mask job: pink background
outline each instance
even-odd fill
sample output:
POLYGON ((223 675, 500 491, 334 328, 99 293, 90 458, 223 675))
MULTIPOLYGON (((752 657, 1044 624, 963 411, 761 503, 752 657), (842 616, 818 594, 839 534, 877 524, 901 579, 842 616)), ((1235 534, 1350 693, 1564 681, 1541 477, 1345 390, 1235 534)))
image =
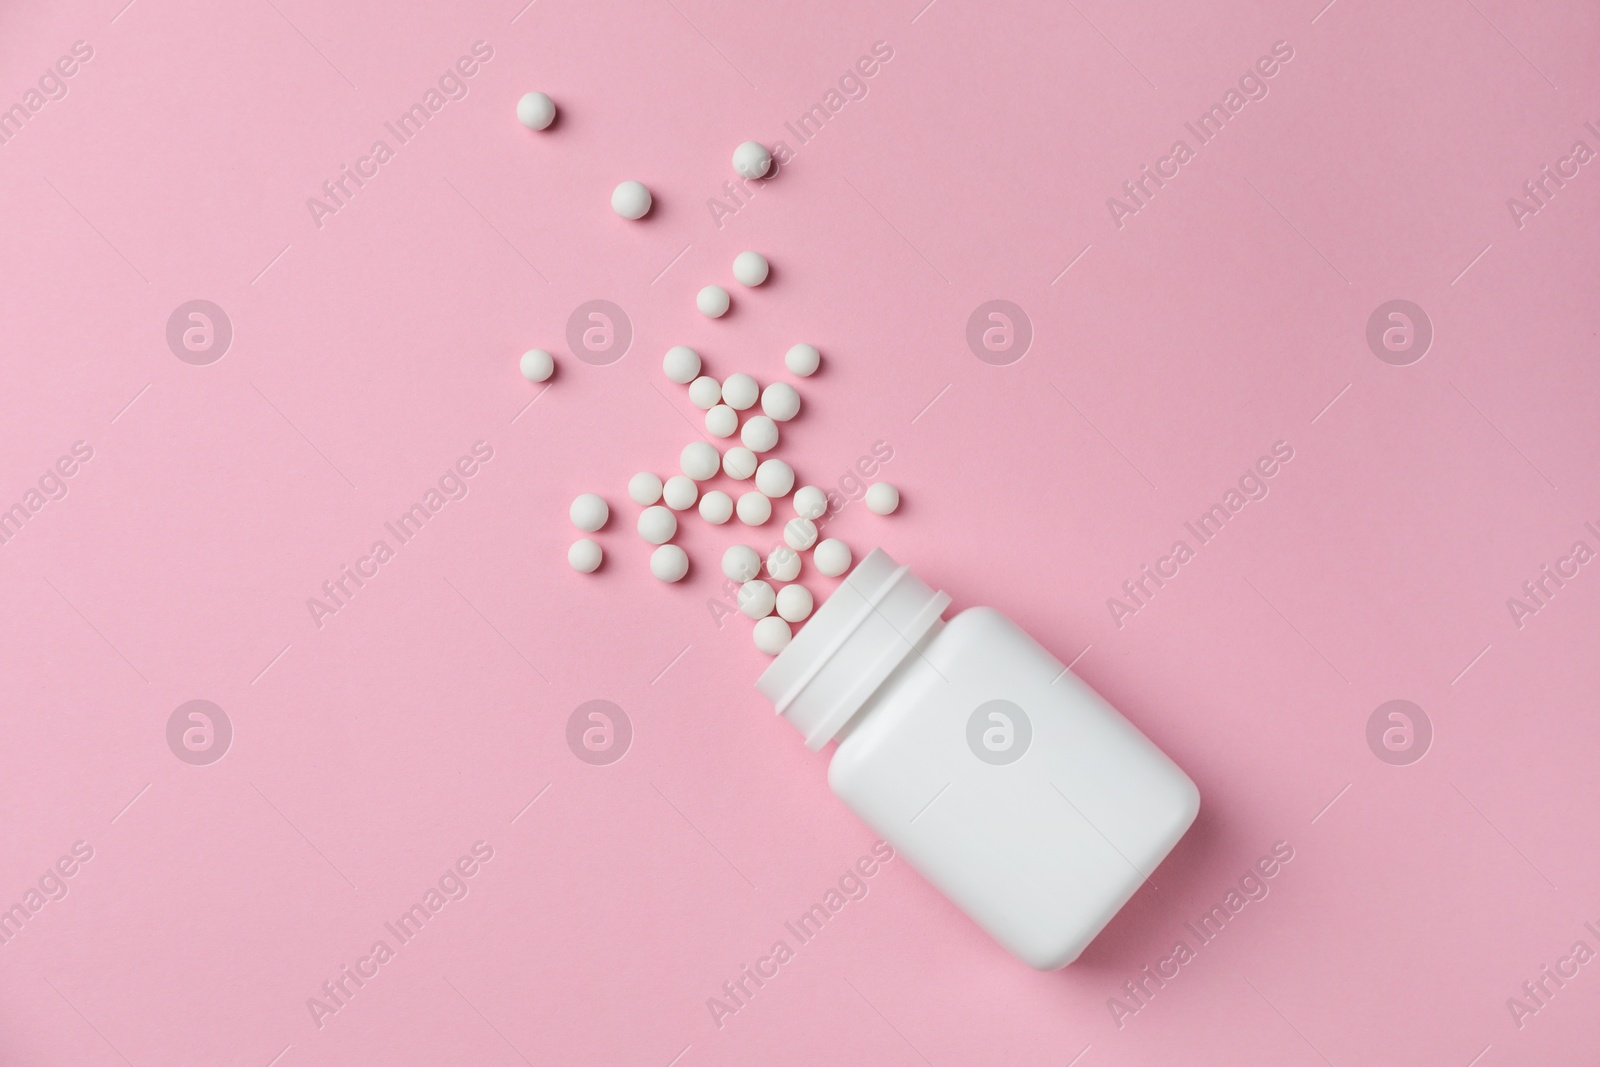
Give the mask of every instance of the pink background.
POLYGON ((1505 1002, 1600 923, 1596 840, 1600 576, 1590 564, 1519 629, 1505 602, 1596 525, 1600 164, 1590 163, 1519 229, 1505 202, 1600 123, 1600 15, 1591 4, 1462 0, 1117 4, 572 2, 358 3, 77 0, 0 12, 0 104, 19 100, 80 39, 94 55, 1 149, 1 507, 18 502, 77 440, 94 455, 0 552, 6 733, 0 782, 0 904, 18 903, 79 840, 94 854, 0 951, 0 1061, 9 1064, 961 1064, 1577 1064, 1600 1048, 1600 963, 1587 965, 1519 1028, 1505 1002), (706 1005, 870 848, 874 837, 826 791, 825 765, 752 689, 761 664, 742 618, 718 620, 718 555, 741 531, 686 522, 692 576, 677 587, 651 581, 623 486, 635 469, 669 470, 699 415, 658 369, 668 345, 698 346, 713 373, 782 377, 782 351, 804 339, 825 352, 780 454, 824 487, 884 440, 905 506, 888 520, 852 504, 829 527, 858 551, 879 543, 957 601, 1006 610, 1139 724, 1198 781, 1205 804, 1195 829, 1079 963, 1056 975, 1028 971, 897 860, 720 1029, 706 1005), (894 56, 770 185, 719 227, 708 209, 740 140, 775 140, 879 40, 894 56), (1135 617, 1114 626, 1106 602, 1280 439, 1295 459, 1135 617), (315 626, 305 603, 480 439, 494 459, 336 615, 315 626), (306 1005, 478 840, 494 849, 469 886, 319 1029, 306 1005), (1294 59, 1120 230, 1105 204, 1281 40, 1294 59), (494 57, 320 229, 305 204, 480 39, 494 57), (1121 1026, 1107 1004, 1281 840, 1295 856, 1213 942, 1121 1026), (1419 363, 1391 367, 1366 347, 1367 317, 1395 297, 1422 305, 1436 334, 1419 363), (618 703, 635 730, 625 759, 591 767, 567 749, 566 718, 590 698, 618 703), (1388 699, 1416 701, 1435 728, 1425 759, 1391 767, 1367 747, 1367 717, 1388 699), (236 733, 220 762, 191 767, 166 746, 167 717, 197 697, 222 706, 236 733), (635 334, 621 361, 593 367, 566 347, 567 316, 591 298, 621 305, 635 334), (180 362, 164 340, 168 315, 196 297, 225 308, 235 338, 211 366, 180 362), (1021 361, 993 367, 968 350, 967 317, 996 297, 1022 306, 1035 336, 1021 361), (567 502, 588 489, 612 502, 605 568, 588 578, 566 568, 567 502), (648 183, 657 209, 638 225, 610 213, 609 189, 625 177, 648 183), (556 98, 563 118, 543 135, 515 123, 516 98, 535 87, 556 98), (556 352, 558 373, 539 404, 515 364, 534 345, 556 352), (728 263, 751 247, 775 264, 766 288, 732 287, 728 263), (734 289, 727 320, 699 318, 692 294, 713 280, 734 289))

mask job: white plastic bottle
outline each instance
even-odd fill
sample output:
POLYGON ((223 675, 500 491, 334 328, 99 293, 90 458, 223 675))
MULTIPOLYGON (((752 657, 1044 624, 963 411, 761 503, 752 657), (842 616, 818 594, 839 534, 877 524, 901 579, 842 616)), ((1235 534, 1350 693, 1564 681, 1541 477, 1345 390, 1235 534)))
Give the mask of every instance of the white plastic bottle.
POLYGON ((758 688, 815 750, 838 739, 828 776, 833 791, 920 872, 1008 950, 1041 971, 1060 968, 1074 961, 1186 832, 1198 813, 1199 793, 1190 778, 1132 724, 1003 614, 980 606, 942 620, 950 596, 933 590, 879 549, 858 565, 759 679, 758 688))

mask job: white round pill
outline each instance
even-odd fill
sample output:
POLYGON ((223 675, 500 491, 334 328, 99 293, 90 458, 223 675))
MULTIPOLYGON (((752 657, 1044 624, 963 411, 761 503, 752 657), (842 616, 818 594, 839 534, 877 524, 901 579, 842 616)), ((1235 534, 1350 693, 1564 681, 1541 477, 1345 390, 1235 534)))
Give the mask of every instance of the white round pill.
POLYGON ((793 505, 797 515, 812 520, 820 519, 829 508, 826 493, 820 488, 813 486, 804 486, 794 492, 793 505))
POLYGON ((720 525, 730 521, 734 511, 734 503, 730 495, 721 490, 711 490, 700 498, 698 508, 701 518, 714 525, 720 525))
POLYGON ((864 499, 868 509, 877 515, 888 515, 892 513, 898 508, 900 501, 900 495, 898 490, 894 485, 884 482, 872 484, 867 490, 864 499))
POLYGON ((657 503, 661 498, 663 483, 659 476, 651 472, 643 471, 631 477, 628 484, 628 493, 631 500, 642 506, 649 506, 657 503))
POLYGON ((721 386, 721 397, 723 402, 739 411, 747 410, 756 404, 760 395, 759 385, 754 378, 741 372, 736 372, 724 380, 721 386))
POLYGON ((534 382, 544 382, 550 378, 554 370, 554 361, 552 355, 547 351, 539 349, 531 349, 524 353, 520 360, 520 372, 525 379, 534 382))
POLYGON ((741 177, 752 180, 764 177, 771 169, 772 157, 768 149, 757 141, 747 141, 739 145, 733 152, 732 163, 735 170, 741 177))
POLYGON ((736 510, 739 520, 746 525, 757 526, 764 524, 770 518, 772 509, 770 499, 759 492, 752 491, 741 494, 737 501, 736 510))
POLYGON ((680 468, 683 473, 697 482, 712 479, 720 469, 722 457, 715 446, 705 441, 693 441, 684 447, 680 455, 680 468))
POLYGON ((582 573, 592 573, 601 565, 603 558, 602 547, 591 538, 582 538, 572 544, 569 549, 568 558, 569 564, 573 569, 582 573))
POLYGON ((801 558, 797 552, 786 545, 779 545, 770 552, 766 561, 766 570, 769 576, 778 581, 786 582, 795 580, 799 576, 801 568, 801 558))
POLYGON ((753 580, 759 575, 761 567, 761 558, 755 549, 747 545, 737 544, 726 549, 722 559, 722 569, 725 577, 734 582, 744 583, 753 580))
POLYGON ((784 422, 793 419, 799 412, 801 403, 799 394, 793 386, 785 382, 775 382, 767 386, 763 391, 761 399, 761 406, 764 413, 775 421, 784 422))
POLYGON ((594 493, 583 493, 574 499, 569 509, 569 515, 572 522, 576 527, 587 532, 599 531, 606 523, 609 517, 609 508, 605 501, 594 493))
POLYGON ((652 197, 648 189, 640 182, 629 180, 621 183, 616 187, 612 195, 611 202, 614 211, 621 217, 632 220, 640 219, 649 212, 652 205, 652 197))
POLYGON ((732 265, 732 272, 736 281, 747 287, 758 286, 766 282, 771 266, 762 254, 752 251, 745 251, 736 256, 732 265))
POLYGON ((780 498, 787 495, 793 487, 795 475, 791 466, 781 459, 771 458, 761 462, 755 473, 755 484, 758 490, 770 498, 780 498))
POLYGON ((820 354, 817 348, 809 344, 799 343, 789 349, 785 357, 785 365, 790 372, 800 377, 807 377, 816 372, 820 363, 820 354))
POLYGON ((767 415, 756 415, 746 420, 741 430, 741 439, 744 445, 759 454, 769 451, 777 445, 779 438, 778 425, 767 415))
POLYGON ((702 363, 701 358, 695 350, 687 346, 677 345, 669 349, 663 358, 663 371, 668 379, 679 384, 689 384, 699 375, 702 363))
POLYGON ((707 285, 700 290, 696 298, 696 306, 703 315, 710 318, 718 318, 726 314, 730 306, 730 297, 726 289, 718 285, 707 285))
POLYGON ((518 121, 530 130, 541 131, 547 129, 555 119, 556 108, 552 100, 546 93, 535 91, 526 93, 519 99, 516 109, 518 121))
POLYGON ((686 575, 689 564, 687 554, 680 546, 673 544, 664 544, 653 551, 650 560, 650 568, 653 576, 664 582, 677 582, 686 575))
POLYGON ((684 511, 695 505, 699 494, 699 487, 693 479, 680 474, 669 477, 664 484, 662 495, 663 502, 674 511, 684 511))
POLYGON ((760 619, 771 614, 775 606, 775 592, 768 583, 759 579, 754 579, 745 582, 738 591, 736 598, 740 612, 753 619, 760 619))
POLYGON ((769 616, 758 620, 753 629, 753 639, 758 651, 770 656, 777 656, 792 640, 792 630, 788 623, 776 616, 769 616))
POLYGON ((730 477, 737 480, 750 479, 758 468, 758 460, 754 453, 741 445, 730 448, 723 456, 723 471, 730 477))
POLYGON ((850 567, 852 559, 851 551, 845 543, 837 539, 829 538, 817 544, 813 552, 813 562, 819 572, 828 577, 836 577, 846 572, 850 567))
POLYGON ((704 410, 708 410, 718 404, 722 398, 720 382, 709 376, 702 375, 696 378, 690 383, 688 391, 689 398, 694 405, 704 410))
POLYGON ((778 616, 791 623, 799 622, 807 618, 813 609, 814 601, 812 593, 802 585, 788 585, 777 592, 775 605, 778 616))
POLYGON ((670 541, 677 531, 677 520, 675 514, 665 506, 655 505, 646 508, 640 515, 637 524, 637 531, 646 542, 659 545, 670 541))
POLYGON ((784 540, 789 547, 798 551, 803 551, 812 547, 816 542, 818 533, 816 525, 812 520, 797 516, 788 521, 784 527, 784 540))
POLYGON ((707 431, 716 437, 723 438, 731 437, 737 430, 739 421, 738 413, 726 405, 718 404, 706 411, 704 420, 707 431))

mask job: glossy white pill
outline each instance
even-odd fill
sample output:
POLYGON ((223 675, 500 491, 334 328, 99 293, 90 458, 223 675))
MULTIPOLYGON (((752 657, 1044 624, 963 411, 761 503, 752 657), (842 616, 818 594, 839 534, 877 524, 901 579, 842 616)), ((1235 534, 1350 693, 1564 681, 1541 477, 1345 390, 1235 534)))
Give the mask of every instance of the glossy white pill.
POLYGON ((765 563, 767 574, 776 581, 786 582, 795 580, 799 576, 801 568, 801 558, 797 552, 786 545, 779 545, 770 552, 765 563))
POLYGON ((603 552, 601 546, 591 538, 582 538, 572 544, 569 549, 568 558, 569 564, 573 569, 582 573, 591 573, 599 567, 603 559, 603 552))
POLYGON ((775 382, 767 386, 763 391, 761 399, 762 412, 776 421, 783 422, 793 419, 799 412, 801 403, 798 391, 787 382, 775 382))
POLYGON ((813 552, 813 562, 818 571, 825 576, 835 577, 845 573, 850 568, 852 557, 849 547, 843 542, 837 539, 829 538, 818 543, 813 552))
POLYGON ((540 131, 547 129, 555 119, 556 109, 553 101, 548 95, 542 92, 535 91, 526 93, 518 101, 516 112, 519 122, 531 130, 540 131))
POLYGON ((687 346, 679 345, 669 349, 663 357, 663 371, 668 379, 679 384, 689 384, 699 375, 702 364, 701 358, 695 350, 687 346))
POLYGON ((717 525, 724 524, 730 520, 734 511, 734 503, 730 495, 721 490, 712 490, 701 496, 698 507, 699 514, 705 521, 717 525))
POLYGON ((640 182, 629 180, 621 183, 616 187, 612 195, 611 202, 614 211, 621 217, 632 220, 637 220, 648 213, 652 205, 652 197, 648 189, 640 182))
POLYGON ((787 495, 793 487, 795 475, 791 466, 781 459, 772 458, 761 461, 756 471, 755 484, 758 490, 770 498, 780 498, 787 495))
POLYGON ((722 386, 715 378, 703 375, 696 378, 690 383, 688 391, 689 398, 694 405, 704 410, 708 410, 718 404, 722 398, 722 386))
POLYGON ((900 495, 898 490, 894 485, 884 482, 879 482, 869 486, 864 498, 867 508, 874 513, 880 515, 888 515, 892 513, 898 508, 900 501, 900 495))
POLYGON ((554 370, 554 361, 550 352, 540 349, 530 349, 522 355, 519 366, 522 377, 533 382, 544 382, 550 378, 554 370))
POLYGON ((755 379, 747 374, 737 372, 730 375, 721 383, 721 400, 738 411, 747 410, 756 404, 760 395, 760 389, 755 379))
POLYGON ((758 620, 753 629, 753 639, 758 651, 770 656, 777 656, 792 640, 792 630, 788 623, 776 616, 769 616, 758 620))
POLYGON ((748 287, 758 286, 766 282, 771 266, 762 254, 752 251, 746 251, 737 255, 732 265, 732 272, 737 282, 748 287))
POLYGON ((655 505, 645 509, 640 515, 637 524, 637 531, 646 542, 659 545, 670 541, 677 531, 677 520, 675 514, 665 506, 655 505))
POLYGON ((681 547, 673 544, 665 544, 653 550, 650 561, 650 568, 653 576, 664 582, 678 582, 687 572, 689 564, 687 555, 681 547))
POLYGON ((707 285, 700 290, 696 298, 696 306, 703 315, 710 318, 718 318, 726 314, 729 309, 731 301, 728 292, 722 287, 718 285, 707 285))
POLYGON ((797 584, 787 586, 778 591, 775 604, 777 615, 791 623, 800 622, 809 616, 814 606, 813 594, 803 586, 797 584))
POLYGON ((828 494, 813 485, 803 485, 794 491, 794 513, 804 519, 819 519, 828 512, 828 494))
POLYGON ((583 493, 574 499, 569 509, 569 515, 572 522, 576 527, 587 532, 597 531, 605 525, 609 517, 609 508, 605 501, 594 493, 583 493))
POLYGON ((759 579, 754 579, 745 582, 739 589, 736 599, 741 612, 752 619, 761 619, 771 614, 775 606, 775 592, 768 583, 759 579))
POLYGON ((741 494, 737 501, 736 510, 739 520, 746 525, 758 526, 767 522, 771 515, 772 506, 769 498, 759 492, 753 491, 741 494))
POLYGON ((704 420, 707 431, 717 438, 729 438, 737 431, 739 422, 738 413, 726 405, 719 403, 706 411, 704 420))
POLYGON ((674 511, 684 511, 695 505, 699 495, 699 487, 693 479, 681 474, 669 477, 663 485, 662 501, 674 511))
POLYGON ((680 455, 680 468, 683 473, 696 481, 705 481, 715 476, 721 467, 721 456, 715 446, 705 441, 694 441, 685 446, 680 455))
POLYGON ((801 377, 808 377, 818 369, 820 362, 820 354, 817 348, 809 344, 799 343, 789 349, 785 357, 785 365, 790 372, 801 377))
POLYGON ((735 170, 741 177, 753 180, 766 176, 772 165, 772 157, 768 149, 759 142, 747 141, 739 145, 733 152, 732 163, 735 170))
POLYGON ((762 560, 756 550, 748 545, 736 544, 726 550, 722 559, 722 569, 725 577, 734 582, 744 583, 755 579, 760 573, 762 560))
POLYGON ((779 432, 777 425, 771 418, 765 415, 756 415, 747 419, 740 431, 743 444, 757 454, 769 451, 778 444, 779 432))
POLYGON ((631 500, 642 506, 649 506, 657 503, 661 498, 663 483, 659 476, 651 472, 642 471, 631 477, 628 484, 628 493, 631 500))
POLYGON ((798 551, 803 551, 812 547, 816 542, 818 534, 817 527, 812 520, 797 516, 788 521, 784 527, 784 540, 789 547, 798 551))
POLYGON ((758 468, 758 460, 754 453, 741 445, 730 448, 723 457, 723 470, 728 476, 737 480, 750 479, 758 468))

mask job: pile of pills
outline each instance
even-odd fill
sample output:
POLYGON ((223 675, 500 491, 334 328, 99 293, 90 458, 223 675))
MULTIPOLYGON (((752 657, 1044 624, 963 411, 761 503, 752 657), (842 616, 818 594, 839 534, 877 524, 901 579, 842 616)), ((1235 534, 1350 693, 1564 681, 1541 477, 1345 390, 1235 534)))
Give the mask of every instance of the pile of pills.
MULTIPOLYGON (((782 441, 781 427, 802 413, 802 397, 795 384, 783 380, 762 384, 744 371, 719 379, 707 373, 699 352, 681 344, 667 350, 661 364, 667 380, 684 388, 690 404, 702 411, 707 436, 730 443, 724 449, 708 440, 690 441, 678 454, 678 473, 638 472, 626 481, 626 496, 640 508, 635 524, 638 535, 653 548, 648 562, 652 576, 668 584, 686 577, 691 565, 686 549, 675 543, 682 515, 696 514, 709 525, 724 526, 734 519, 753 530, 772 521, 776 501, 791 498, 777 540, 765 557, 750 544, 736 543, 723 552, 720 567, 725 578, 736 585, 738 610, 753 621, 753 639, 760 652, 775 656, 791 641, 794 626, 810 617, 816 598, 800 581, 807 567, 802 554, 811 553, 810 567, 826 578, 842 576, 852 565, 851 549, 839 539, 821 537, 819 526, 829 511, 827 493, 813 485, 803 485, 790 463, 773 455, 782 441), (729 480, 728 490, 707 485, 719 477, 729 480)), ((573 525, 585 534, 601 531, 610 521, 610 505, 597 493, 583 492, 572 501, 568 514, 573 525)), ((615 214, 636 221, 651 212, 653 193, 637 180, 617 184, 610 199, 615 214)), ((751 141, 737 146, 732 160, 735 171, 749 181, 773 175, 774 159, 764 145, 751 141)), ((557 120, 556 104, 543 92, 529 92, 517 102, 517 119, 530 130, 545 131, 557 120)), ((766 284, 772 268, 761 252, 743 251, 732 261, 732 279, 743 287, 766 284)), ((733 302, 727 287, 711 282, 699 289, 694 300, 699 313, 714 320, 728 314, 733 302)), ((601 567, 605 552, 595 539, 583 536, 570 545, 567 561, 576 572, 592 573, 601 567)), ((800 343, 787 350, 783 366, 796 378, 805 379, 817 372, 822 358, 816 346, 800 343)), ((522 355, 519 371, 530 382, 548 382, 556 368, 549 351, 535 348, 522 355)), ((878 516, 894 513, 901 499, 895 486, 881 481, 866 489, 865 506, 878 516)))

